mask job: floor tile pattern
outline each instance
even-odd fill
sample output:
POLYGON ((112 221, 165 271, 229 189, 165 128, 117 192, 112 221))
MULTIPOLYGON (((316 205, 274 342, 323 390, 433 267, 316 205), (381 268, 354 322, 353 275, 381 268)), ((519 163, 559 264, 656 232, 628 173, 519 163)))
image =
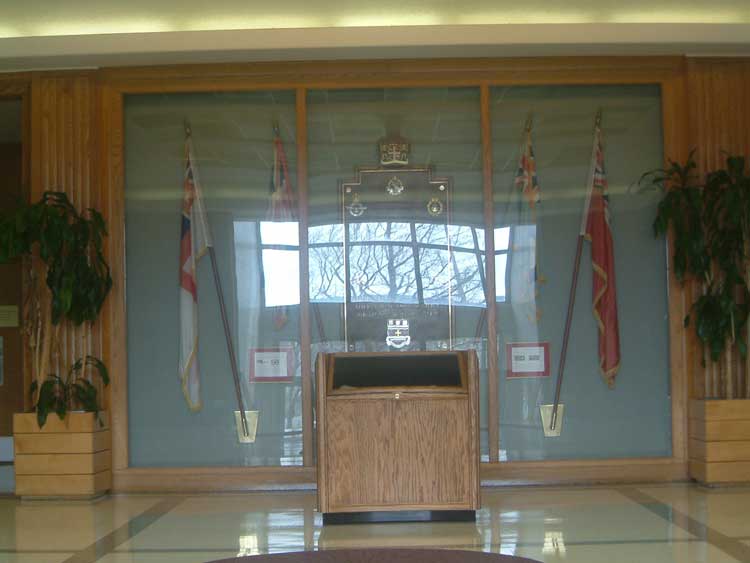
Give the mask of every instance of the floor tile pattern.
POLYGON ((199 563, 240 555, 337 548, 398 546, 466 549, 522 556, 546 562, 607 563, 634 562, 725 563, 750 560, 750 488, 707 489, 689 483, 611 487, 492 488, 482 490, 482 506, 475 523, 368 524, 323 526, 321 516, 316 512, 314 492, 193 495, 139 495, 113 496, 94 502, 24 502, 11 498, 0 498, 0 563, 199 563))

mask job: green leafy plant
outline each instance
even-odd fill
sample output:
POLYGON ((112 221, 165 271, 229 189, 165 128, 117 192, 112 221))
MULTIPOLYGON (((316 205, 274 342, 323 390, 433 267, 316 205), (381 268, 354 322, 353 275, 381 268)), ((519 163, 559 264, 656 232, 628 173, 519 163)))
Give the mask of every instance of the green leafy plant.
MULTIPOLYGON (((50 375, 44 380, 39 388, 39 397, 36 404, 37 421, 40 428, 44 426, 50 413, 56 413, 60 419, 64 419, 67 413, 77 407, 86 412, 94 412, 98 419, 99 406, 97 388, 83 375, 87 367, 93 368, 105 386, 109 384, 109 377, 107 367, 97 358, 89 356, 82 359, 77 360, 70 368, 65 379, 55 375, 50 375)), ((32 396, 36 393, 38 385, 37 381, 33 381, 30 389, 32 396)))
POLYGON ((653 226, 655 236, 664 236, 671 232, 673 245, 673 271, 681 282, 691 279, 700 283, 703 291, 693 304, 685 322, 686 326, 693 320, 697 336, 706 348, 712 361, 719 360, 728 343, 735 344, 743 357, 747 355, 747 344, 737 337, 747 324, 750 298, 747 282, 750 277, 750 178, 745 173, 745 158, 730 155, 726 161, 726 168, 709 172, 702 183, 696 172, 697 167, 692 152, 684 165, 671 161, 666 169, 654 170, 643 175, 640 182, 659 188, 662 192, 653 226))
POLYGON ((10 216, 0 217, 0 264, 22 256, 38 257, 46 265, 46 284, 51 294, 51 322, 57 326, 65 317, 76 325, 95 320, 112 285, 110 271, 103 255, 103 238, 107 235, 104 221, 100 213, 93 209, 88 209, 85 215, 78 212, 64 192, 47 191, 37 203, 20 205, 10 216))
POLYGON ((58 336, 60 324, 66 320, 76 326, 95 321, 112 286, 112 278, 103 253, 103 241, 107 234, 104 219, 98 211, 90 208, 81 213, 72 204, 64 192, 48 191, 35 203, 20 203, 11 214, 0 216, 0 263, 22 258, 28 268, 29 276, 25 292, 27 296, 24 319, 24 329, 29 346, 33 349, 33 371, 35 379, 31 387, 31 393, 41 426, 50 412, 57 412, 61 417, 76 404, 85 410, 97 412, 95 387, 84 376, 87 367, 93 367, 106 385, 109 380, 105 365, 98 359, 88 356, 75 362, 64 380, 56 373, 49 373, 50 356, 58 351, 58 336))

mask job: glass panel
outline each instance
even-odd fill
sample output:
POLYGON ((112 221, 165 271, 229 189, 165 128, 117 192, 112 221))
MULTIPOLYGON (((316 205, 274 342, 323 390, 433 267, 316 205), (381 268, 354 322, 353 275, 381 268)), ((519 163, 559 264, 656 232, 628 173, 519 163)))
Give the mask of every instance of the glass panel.
MULTIPOLYGON (((310 262, 313 359, 319 351, 344 351, 348 345, 357 351, 396 350, 476 349, 479 355, 482 393, 486 393, 486 327, 483 260, 484 245, 479 90, 474 88, 315 90, 308 93, 308 120, 310 212, 310 262), (379 140, 393 141, 380 152, 379 140), (409 143, 406 158, 401 149, 402 143, 409 143), (390 320, 408 323, 391 325, 390 320)), ((486 400, 481 401, 482 455, 487 459, 486 400)))
POLYGON ((271 196, 272 189, 281 194, 285 176, 295 194, 295 98, 293 92, 128 95, 125 100, 128 359, 130 462, 132 466, 225 466, 294 465, 302 463, 301 394, 299 359, 299 238, 295 201, 271 196), (181 391, 178 370, 180 327, 180 291, 178 285, 184 172, 184 119, 190 121, 195 160, 215 250, 228 319, 239 366, 240 387, 246 410, 258 411, 257 434, 254 443, 239 443, 234 412, 238 407, 210 258, 199 259, 196 268, 199 340, 196 352, 200 367, 202 409, 192 413, 181 391), (280 138, 289 165, 284 171, 280 150, 274 151, 274 122, 278 122, 280 138))
POLYGON ((639 191, 636 185, 641 173, 662 165, 661 102, 658 86, 595 86, 505 87, 492 89, 491 102, 494 172, 498 339, 500 374, 500 458, 512 460, 665 456, 671 455, 668 313, 664 241, 654 239, 651 228, 658 193, 639 191), (610 390, 598 371, 598 325, 592 313, 592 277, 591 244, 584 243, 561 400, 564 405, 561 436, 544 438, 538 406, 552 403, 575 254, 592 152, 594 115, 602 107, 605 171, 609 186, 609 211, 614 247, 621 357, 615 388, 610 390), (511 343, 549 343, 551 377, 511 377, 533 373, 509 371, 506 353, 511 343), (533 116, 532 140, 541 201, 533 206, 516 181, 526 116, 533 116))

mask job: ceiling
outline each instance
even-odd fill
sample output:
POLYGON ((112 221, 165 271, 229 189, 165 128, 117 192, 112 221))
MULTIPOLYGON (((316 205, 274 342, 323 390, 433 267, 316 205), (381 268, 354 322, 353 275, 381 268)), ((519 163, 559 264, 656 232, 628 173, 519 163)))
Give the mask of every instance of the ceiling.
POLYGON ((32 2, 0 0, 0 70, 246 60, 468 56, 504 56, 574 54, 694 54, 750 55, 750 2, 744 0, 598 0, 475 0, 466 3, 453 0, 385 0, 365 2, 346 0, 279 0, 275 2, 215 0, 207 12, 204 0, 65 0, 36 0, 32 2))

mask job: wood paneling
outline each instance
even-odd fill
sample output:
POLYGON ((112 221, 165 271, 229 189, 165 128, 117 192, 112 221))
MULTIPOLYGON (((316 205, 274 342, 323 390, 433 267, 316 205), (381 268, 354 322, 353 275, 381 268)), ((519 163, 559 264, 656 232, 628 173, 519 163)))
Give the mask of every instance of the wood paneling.
POLYGON ((672 458, 631 458, 619 459, 511 462, 481 465, 481 476, 483 485, 503 486, 522 485, 583 484, 604 484, 638 482, 665 482, 685 480, 688 475, 687 461, 677 461, 672 458))
POLYGON ((715 401, 691 400, 689 406, 689 415, 691 419, 710 421, 729 420, 747 420, 750 416, 750 400, 735 400, 729 401, 723 400, 715 401))
POLYGON ((86 498, 93 497, 103 493, 111 488, 112 480, 112 473, 108 470, 94 474, 64 475, 16 475, 16 495, 23 497, 56 497, 73 498, 77 497, 86 498))
POLYGON ((38 427, 35 413, 18 413, 14 415, 14 439, 16 470, 16 494, 20 496, 61 496, 66 497, 89 496, 102 493, 111 488, 111 437, 107 426, 109 418, 106 412, 101 414, 101 421, 92 413, 68 413, 63 421, 52 413, 42 428, 38 427))
MULTIPOLYGON (((699 175, 725 166, 727 155, 743 155, 750 158, 750 61, 746 58, 697 58, 688 60, 687 85, 689 100, 690 146, 694 148, 699 175)), ((750 371, 748 361, 742 360, 732 351, 727 351, 718 364, 708 361, 704 367, 702 349, 696 337, 691 336, 690 343, 694 351, 691 363, 693 398, 711 397, 720 398, 750 397, 750 371)), ((691 289, 691 304, 700 294, 701 288, 694 285, 691 289)))
POLYGON ((113 471, 113 490, 120 493, 155 492, 230 492, 260 490, 271 488, 312 488, 316 481, 316 468, 287 466, 289 467, 230 467, 140 468, 121 469, 113 471))
POLYGON ((110 226, 107 249, 113 284, 101 315, 103 357, 110 369, 111 381, 109 393, 105 397, 104 406, 110 409, 112 417, 113 469, 127 468, 129 459, 128 414, 127 350, 126 345, 127 323, 125 296, 125 214, 123 104, 122 94, 106 86, 99 89, 98 122, 100 126, 99 176, 102 196, 102 209, 110 226))
MULTIPOLYGON (((97 131, 95 118, 96 96, 95 74, 91 72, 72 72, 68 73, 36 73, 32 74, 31 107, 32 132, 31 143, 31 159, 34 164, 31 173, 30 198, 34 201, 39 199, 45 191, 63 190, 79 211, 92 207, 101 210, 100 183, 96 175, 95 140, 97 131)), ((101 356, 101 341, 102 335, 100 323, 76 327, 64 321, 57 331, 57 345, 49 349, 48 359, 51 370, 44 370, 44 359, 41 372, 57 371, 65 374, 69 366, 79 358, 88 355, 101 356)))
POLYGON ((14 446, 16 455, 21 454, 78 453, 82 454, 98 452, 111 449, 111 441, 110 430, 88 433, 40 434, 14 434, 14 446))
POLYGON ((690 439, 690 451, 694 460, 703 460, 709 462, 720 462, 741 460, 750 461, 750 440, 740 441, 708 442, 696 439, 690 439))
POLYGON ((99 412, 98 417, 91 413, 71 413, 62 420, 56 415, 50 415, 47 420, 43 428, 40 429, 36 418, 36 414, 32 413, 16 414, 13 421, 14 433, 18 434, 31 433, 69 433, 94 432, 109 429, 109 416, 107 412, 99 412))
POLYGON ((107 449, 93 454, 22 454, 14 457, 15 475, 62 475, 91 474, 98 473, 110 469, 111 455, 107 449))
POLYGON ((690 421, 690 476, 707 484, 745 481, 750 480, 750 400, 692 400, 689 405, 690 421))
MULTIPOLYGON (((685 461, 688 457, 687 403, 689 395, 690 380, 688 369, 692 352, 689 343, 689 334, 684 325, 684 319, 688 312, 687 299, 687 288, 676 279, 674 275, 668 274, 669 338, 670 342, 669 357, 670 372, 672 436, 672 455, 676 460, 685 461)), ((688 128, 688 110, 686 90, 686 83, 683 64, 680 73, 666 77, 662 84, 662 125, 664 148, 664 163, 667 167, 670 160, 684 161, 689 153, 689 147, 687 142, 688 128)), ((672 241, 668 238, 667 268, 671 273, 671 259, 672 241)))
POLYGON ((750 461, 708 463, 691 459, 690 464, 690 472, 691 476, 700 481, 707 484, 746 483, 750 480, 750 461))

